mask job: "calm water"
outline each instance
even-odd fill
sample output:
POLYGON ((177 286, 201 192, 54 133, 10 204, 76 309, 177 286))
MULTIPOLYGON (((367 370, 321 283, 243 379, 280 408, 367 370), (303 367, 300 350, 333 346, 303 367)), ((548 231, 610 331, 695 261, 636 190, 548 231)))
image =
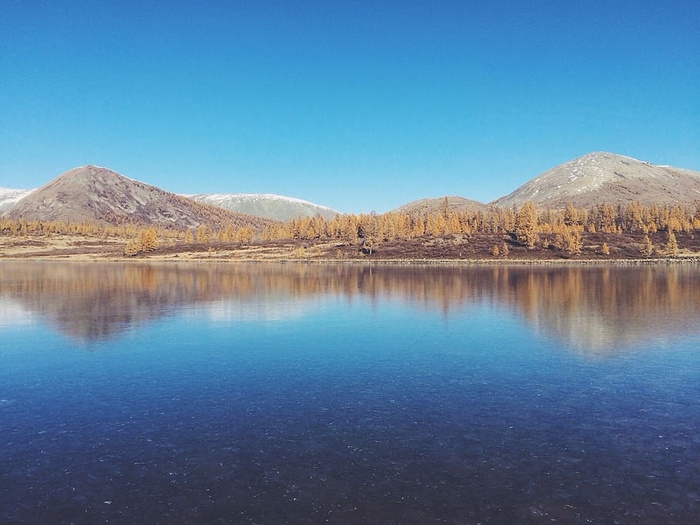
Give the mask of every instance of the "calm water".
POLYGON ((686 524, 700 521, 700 267, 634 268, 428 268, 292 265, 143 265, 56 263, 0 263, 0 523, 378 523, 573 523, 686 524))

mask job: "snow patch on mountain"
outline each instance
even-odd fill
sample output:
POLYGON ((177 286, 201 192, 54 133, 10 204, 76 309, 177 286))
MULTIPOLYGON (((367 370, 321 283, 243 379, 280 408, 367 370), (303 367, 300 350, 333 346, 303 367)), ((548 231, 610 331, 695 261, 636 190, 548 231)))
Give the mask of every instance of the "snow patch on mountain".
POLYGON ((274 201, 307 205, 331 211, 334 211, 331 208, 315 204, 311 202, 297 198, 284 196, 273 194, 259 194, 237 193, 229 194, 207 194, 185 195, 186 197, 196 199, 200 197, 206 197, 211 203, 218 202, 265 202, 274 201))
POLYGON ((339 213, 331 208, 323 206, 301 199, 273 194, 227 193, 229 194, 206 194, 184 195, 183 196, 202 203, 220 207, 229 210, 275 220, 284 221, 300 217, 309 217, 320 216, 329 220, 339 213))
POLYGON ((21 189, 15 189, 1 188, 0 186, 0 213, 8 210, 23 198, 28 195, 34 191, 33 189, 29 190, 21 189))

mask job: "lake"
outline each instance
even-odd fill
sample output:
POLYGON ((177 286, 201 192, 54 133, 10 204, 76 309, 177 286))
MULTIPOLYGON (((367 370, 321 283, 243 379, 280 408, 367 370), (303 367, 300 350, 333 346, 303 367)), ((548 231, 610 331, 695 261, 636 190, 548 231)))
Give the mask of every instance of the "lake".
POLYGON ((147 523, 357 523, 400 524, 555 523, 686 524, 700 521, 700 265, 613 267, 446 267, 286 264, 0 262, 0 523, 147 523))

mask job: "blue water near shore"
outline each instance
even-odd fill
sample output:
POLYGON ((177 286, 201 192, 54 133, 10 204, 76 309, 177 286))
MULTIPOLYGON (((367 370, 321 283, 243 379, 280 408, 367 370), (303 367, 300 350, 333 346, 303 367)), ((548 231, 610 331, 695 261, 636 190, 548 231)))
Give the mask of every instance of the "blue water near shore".
MULTIPOLYGON (((409 277, 386 278, 378 293, 321 284, 310 292, 279 283, 297 277, 286 271, 273 286, 255 278, 246 290, 199 287, 195 298, 153 302, 145 315, 110 308, 105 315, 119 319, 118 328, 94 329, 94 308, 51 308, 56 303, 43 284, 38 292, 1 265, 0 343, 0 523, 695 523, 700 515, 700 333, 678 328, 677 319, 666 319, 669 331, 644 332, 646 309, 630 313, 628 323, 638 322, 639 340, 599 340, 591 335, 591 309, 573 308, 564 321, 559 300, 533 311, 517 301, 500 301, 509 288, 487 287, 458 300, 450 295, 456 281, 473 279, 464 270, 450 275, 442 298, 438 287, 419 294, 428 272, 449 272, 441 269, 412 270, 409 277), (567 323, 578 332, 561 333, 567 323)), ((682 275, 679 309, 693 316, 700 307, 687 283, 696 283, 697 271, 682 275)), ((163 294, 163 286, 130 289, 120 308, 132 308, 134 294, 163 294)), ((546 292, 535 282, 535 297, 546 292)), ((383 279, 378 268, 371 279, 383 279)))

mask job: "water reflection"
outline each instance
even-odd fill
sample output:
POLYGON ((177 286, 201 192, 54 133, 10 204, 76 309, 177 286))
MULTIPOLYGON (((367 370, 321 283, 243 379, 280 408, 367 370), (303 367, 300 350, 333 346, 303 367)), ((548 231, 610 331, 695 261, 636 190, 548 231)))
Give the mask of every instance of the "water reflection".
POLYGON ((27 322, 36 317, 49 321, 60 332, 84 342, 113 337, 132 326, 149 322, 180 308, 205 308, 214 316, 240 320, 273 319, 304 315, 304 303, 333 294, 349 302, 362 298, 373 301, 396 300, 427 310, 438 310, 446 316, 462 315, 465 307, 483 303, 517 312, 540 335, 554 337, 578 351, 601 354, 698 331, 695 322, 700 313, 700 270, 697 266, 560 268, 540 267, 438 267, 277 264, 151 264, 48 262, 5 262, 0 265, 0 325, 27 322))
POLYGON ((668 350, 640 351, 632 357, 594 361, 560 351, 563 345, 594 355, 694 331, 698 307, 697 267, 623 268, 388 267, 291 265, 0 263, 0 416, 4 437, 0 451, 0 523, 524 523, 696 523, 698 517, 700 360, 697 338, 674 340, 668 350), (47 324, 74 339, 45 341, 47 324), (71 351, 78 339, 97 352, 71 351))
POLYGON ((655 266, 627 268, 612 267, 517 270, 504 270, 505 276, 496 279, 499 301, 515 306, 534 328, 547 335, 556 337, 572 347, 586 352, 609 353, 627 347, 633 347, 652 341, 656 344, 682 335, 698 332, 696 320, 700 309, 700 273, 696 266, 655 266))

